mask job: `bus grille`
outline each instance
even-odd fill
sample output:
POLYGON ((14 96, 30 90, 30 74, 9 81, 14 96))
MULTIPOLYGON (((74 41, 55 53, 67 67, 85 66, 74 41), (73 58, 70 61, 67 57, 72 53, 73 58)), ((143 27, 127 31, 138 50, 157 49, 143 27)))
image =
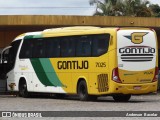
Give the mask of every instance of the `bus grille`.
POLYGON ((121 57, 122 61, 127 62, 146 62, 154 60, 153 59, 153 54, 122 54, 121 57))
POLYGON ((108 74, 99 74, 97 79, 98 87, 98 91, 100 92, 104 92, 108 91, 108 74))

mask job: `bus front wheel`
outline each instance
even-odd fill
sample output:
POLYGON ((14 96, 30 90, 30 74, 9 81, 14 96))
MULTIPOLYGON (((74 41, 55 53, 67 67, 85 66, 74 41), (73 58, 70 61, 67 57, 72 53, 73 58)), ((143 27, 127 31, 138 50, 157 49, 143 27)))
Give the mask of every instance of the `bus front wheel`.
POLYGON ((25 98, 29 97, 29 94, 27 88, 27 84, 25 80, 21 81, 20 80, 19 91, 19 96, 21 96, 25 98))
POLYGON ((132 95, 113 95, 113 99, 117 102, 126 102, 130 100, 131 96, 132 95))

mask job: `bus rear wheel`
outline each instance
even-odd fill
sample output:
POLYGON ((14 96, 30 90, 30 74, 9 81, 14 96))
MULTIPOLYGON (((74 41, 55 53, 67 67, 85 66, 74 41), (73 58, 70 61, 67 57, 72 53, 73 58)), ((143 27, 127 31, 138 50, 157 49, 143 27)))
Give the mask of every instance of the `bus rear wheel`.
POLYGON ((21 96, 25 98, 29 97, 29 94, 27 88, 27 84, 25 80, 21 81, 20 80, 19 91, 19 96, 21 96))
POLYGON ((78 83, 78 94, 81 101, 84 101, 93 100, 93 101, 97 99, 97 96, 89 95, 88 92, 86 83, 83 79, 83 81, 80 81, 79 85, 78 83))
POLYGON ((85 101, 89 100, 89 97, 86 83, 83 79, 83 81, 80 81, 79 85, 78 83, 78 94, 81 101, 85 101))
POLYGON ((130 100, 131 96, 132 95, 113 95, 113 99, 117 102, 126 102, 130 100))

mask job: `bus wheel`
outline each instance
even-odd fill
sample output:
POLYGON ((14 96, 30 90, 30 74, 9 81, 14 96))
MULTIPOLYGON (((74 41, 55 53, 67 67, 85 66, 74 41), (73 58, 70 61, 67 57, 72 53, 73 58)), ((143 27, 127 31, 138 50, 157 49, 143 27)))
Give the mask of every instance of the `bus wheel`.
POLYGON ((85 81, 83 80, 84 81, 80 81, 80 83, 78 85, 78 94, 81 101, 86 101, 90 99, 90 96, 88 94, 87 86, 85 81))
POLYGON ((27 89, 27 85, 25 80, 21 81, 20 80, 19 91, 19 96, 21 96, 25 98, 29 97, 29 94, 27 89))
POLYGON ((132 95, 113 95, 113 99, 117 102, 126 102, 130 100, 131 96, 132 95))

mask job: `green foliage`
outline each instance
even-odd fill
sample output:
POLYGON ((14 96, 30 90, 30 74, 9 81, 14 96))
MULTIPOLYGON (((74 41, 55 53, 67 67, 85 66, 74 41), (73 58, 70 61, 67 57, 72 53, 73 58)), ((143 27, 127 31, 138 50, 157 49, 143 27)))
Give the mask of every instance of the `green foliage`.
POLYGON ((153 4, 149 6, 154 14, 155 17, 160 17, 160 6, 157 4, 153 4))
POLYGON ((152 4, 147 0, 90 0, 90 5, 94 5, 96 6, 96 10, 94 14, 94 15, 105 16, 126 16, 143 17, 150 17, 154 16, 156 17, 160 17, 160 7, 157 5, 152 4))

